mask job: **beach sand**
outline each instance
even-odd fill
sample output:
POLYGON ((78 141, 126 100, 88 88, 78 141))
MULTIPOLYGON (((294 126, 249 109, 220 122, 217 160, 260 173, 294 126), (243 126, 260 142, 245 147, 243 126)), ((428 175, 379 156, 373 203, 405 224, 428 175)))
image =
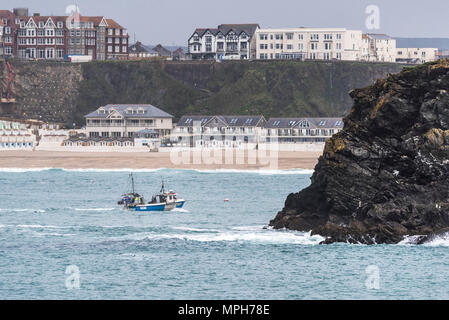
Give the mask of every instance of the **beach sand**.
POLYGON ((313 169, 317 163, 318 159, 322 152, 291 152, 281 151, 275 156, 261 160, 248 160, 247 154, 233 155, 233 157, 227 156, 227 165, 225 156, 219 154, 214 157, 215 160, 200 155, 194 165, 193 155, 188 158, 185 154, 183 162, 179 153, 176 157, 171 156, 169 152, 142 153, 138 152, 104 152, 100 153, 86 152, 34 151, 2 151, 0 154, 0 168, 50 168, 73 169, 155 169, 164 168, 210 170, 221 169, 250 170, 276 170, 299 169, 313 169), (202 160, 198 164, 198 159, 202 160))

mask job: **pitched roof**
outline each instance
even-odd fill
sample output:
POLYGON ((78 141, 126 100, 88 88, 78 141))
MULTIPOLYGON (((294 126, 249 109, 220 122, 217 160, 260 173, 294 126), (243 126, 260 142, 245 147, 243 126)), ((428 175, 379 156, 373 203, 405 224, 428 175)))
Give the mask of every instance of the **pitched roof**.
POLYGON ((373 39, 380 40, 393 40, 393 38, 385 34, 375 34, 367 33, 366 36, 373 39))
POLYGON ((244 32, 250 36, 254 36, 253 35, 257 29, 258 28, 260 28, 259 24, 222 24, 218 26, 219 30, 224 33, 227 33, 231 30, 237 31, 235 32, 239 34, 242 32, 244 32))
POLYGON ((254 115, 244 116, 239 115, 223 116, 222 115, 208 116, 195 115, 193 116, 182 116, 176 125, 179 126, 189 127, 193 126, 195 122, 199 122, 203 126, 207 126, 212 125, 216 122, 219 122, 226 126, 233 127, 256 126, 260 126, 265 124, 265 119, 262 115, 252 116, 254 115))
POLYGON ((170 56, 172 55, 171 51, 165 48, 160 44, 159 43, 156 47, 152 48, 152 50, 158 52, 160 56, 170 56))
POLYGON ((308 124, 308 128, 313 129, 324 129, 339 128, 343 128, 344 124, 342 118, 271 118, 267 121, 266 128, 277 129, 287 129, 298 128, 300 123, 306 122, 308 124))
POLYGON ((86 115, 85 118, 108 118, 110 112, 116 111, 125 118, 146 118, 150 117, 165 118, 173 118, 173 116, 158 108, 152 105, 148 104, 124 104, 120 105, 114 104, 109 104, 99 108, 97 110, 86 115), (143 108, 144 113, 136 113, 128 114, 127 111, 129 109, 136 111, 143 108), (99 113, 100 108, 106 111, 104 114, 99 113))
POLYGON ((137 42, 129 47, 129 53, 148 53, 157 54, 159 53, 146 46, 139 42, 140 41, 137 42))
POLYGON ((107 25, 108 23, 108 28, 120 29, 124 29, 123 27, 114 20, 112 19, 106 19, 107 25))

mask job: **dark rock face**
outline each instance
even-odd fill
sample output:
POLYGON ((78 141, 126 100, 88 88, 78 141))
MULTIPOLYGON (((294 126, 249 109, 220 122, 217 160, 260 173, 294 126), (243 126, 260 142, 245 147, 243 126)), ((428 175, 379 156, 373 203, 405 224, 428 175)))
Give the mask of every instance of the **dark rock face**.
POLYGON ((422 235, 417 240, 420 244, 441 232, 447 232, 449 227, 449 59, 405 70, 396 75, 390 75, 384 80, 378 80, 373 86, 350 92, 355 103, 345 122, 344 130, 327 142, 324 153, 316 167, 311 186, 296 194, 289 195, 284 208, 270 223, 272 227, 307 231, 327 237, 325 243, 342 242, 371 244, 378 243, 398 243, 407 235, 422 235))

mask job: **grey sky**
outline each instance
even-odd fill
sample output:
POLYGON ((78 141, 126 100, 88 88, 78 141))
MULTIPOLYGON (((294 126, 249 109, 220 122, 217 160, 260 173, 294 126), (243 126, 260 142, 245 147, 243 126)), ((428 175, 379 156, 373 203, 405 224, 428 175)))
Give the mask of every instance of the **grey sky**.
POLYGON ((11 9, 15 7, 29 7, 30 13, 38 12, 44 15, 64 15, 66 5, 77 3, 83 15, 103 15, 114 19, 129 30, 130 35, 147 44, 185 45, 188 38, 196 27, 214 27, 222 23, 258 23, 263 27, 344 27, 366 31, 365 26, 366 15, 365 8, 369 5, 377 5, 380 9, 380 30, 375 31, 398 37, 449 37, 449 1, 443 0, 326 0, 226 0, 219 1, 207 0, 77 0, 70 1, 50 0, 32 1, 28 0, 2 0, 1 9, 11 9))

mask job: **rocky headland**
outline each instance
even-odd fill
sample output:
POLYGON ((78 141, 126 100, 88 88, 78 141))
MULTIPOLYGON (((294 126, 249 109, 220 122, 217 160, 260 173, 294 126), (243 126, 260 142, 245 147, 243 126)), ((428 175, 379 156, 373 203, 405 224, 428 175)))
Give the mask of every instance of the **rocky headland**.
POLYGON ((402 72, 377 81, 374 85, 363 89, 353 90, 350 94, 355 104, 346 119, 344 129, 327 142, 323 156, 319 159, 309 187, 298 193, 289 195, 284 208, 269 224, 277 229, 285 228, 293 230, 307 231, 327 237, 324 243, 344 242, 368 244, 383 243, 393 244, 401 241, 407 236, 412 236, 416 243, 423 243, 435 236, 449 231, 449 59, 411 68, 405 68, 402 72))

